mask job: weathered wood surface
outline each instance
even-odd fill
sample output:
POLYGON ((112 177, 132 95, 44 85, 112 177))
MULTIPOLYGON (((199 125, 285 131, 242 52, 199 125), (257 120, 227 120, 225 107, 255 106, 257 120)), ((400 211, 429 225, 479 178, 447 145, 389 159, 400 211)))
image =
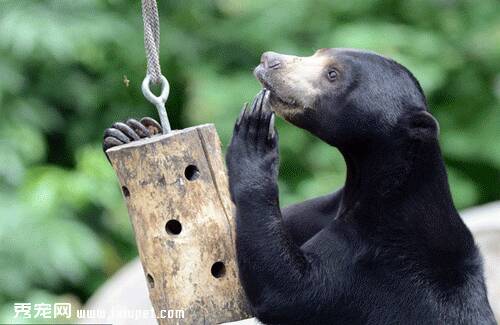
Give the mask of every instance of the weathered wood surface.
POLYGON ((162 310, 184 310, 184 319, 158 319, 159 324, 213 324, 249 318, 247 304, 238 277, 234 243, 235 226, 229 194, 225 166, 223 162, 219 138, 213 124, 208 124, 185 129, 111 148, 107 152, 120 182, 135 234, 139 253, 148 285, 150 298, 158 318, 162 310))

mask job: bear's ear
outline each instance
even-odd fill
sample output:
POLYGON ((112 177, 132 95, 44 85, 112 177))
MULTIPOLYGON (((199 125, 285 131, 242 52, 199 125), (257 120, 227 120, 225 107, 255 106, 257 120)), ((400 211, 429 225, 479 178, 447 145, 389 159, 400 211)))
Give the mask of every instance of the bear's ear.
POLYGON ((426 111, 419 111, 410 115, 407 120, 407 124, 409 135, 413 138, 424 140, 427 139, 437 139, 439 132, 439 125, 437 121, 431 114, 426 111))

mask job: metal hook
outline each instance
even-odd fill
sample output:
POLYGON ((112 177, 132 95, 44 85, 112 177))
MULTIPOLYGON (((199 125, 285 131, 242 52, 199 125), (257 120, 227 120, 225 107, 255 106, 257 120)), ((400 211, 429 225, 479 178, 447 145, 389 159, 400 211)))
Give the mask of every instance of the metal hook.
POLYGON ((155 106, 158 112, 160 118, 160 122, 163 130, 163 134, 168 134, 171 130, 170 123, 168 117, 165 106, 165 104, 168 98, 170 90, 170 86, 168 80, 162 75, 160 76, 161 86, 161 93, 159 97, 153 94, 150 88, 150 84, 151 78, 149 74, 147 74, 142 83, 141 89, 145 98, 155 106))

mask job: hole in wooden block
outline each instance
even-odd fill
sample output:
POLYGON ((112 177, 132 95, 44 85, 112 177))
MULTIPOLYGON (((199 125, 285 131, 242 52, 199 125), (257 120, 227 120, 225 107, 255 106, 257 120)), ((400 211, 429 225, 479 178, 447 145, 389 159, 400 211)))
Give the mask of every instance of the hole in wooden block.
POLYGON ((220 278, 225 275, 226 270, 225 267, 224 263, 220 261, 219 261, 215 263, 214 263, 211 268, 211 274, 216 278, 220 278))
POLYGON ((190 165, 186 167, 184 174, 187 180, 188 179, 189 181, 193 181, 195 180, 199 177, 200 173, 198 169, 195 165, 190 165))
POLYGON ((172 235, 176 235, 180 234, 182 230, 182 226, 180 222, 178 220, 172 219, 167 222, 165 228, 167 233, 172 235))
POLYGON ((126 186, 122 186, 122 191, 125 197, 128 198, 130 197, 130 193, 127 187, 126 186))
POLYGON ((154 288, 154 280, 151 274, 148 273, 147 276, 147 281, 150 288, 154 288))

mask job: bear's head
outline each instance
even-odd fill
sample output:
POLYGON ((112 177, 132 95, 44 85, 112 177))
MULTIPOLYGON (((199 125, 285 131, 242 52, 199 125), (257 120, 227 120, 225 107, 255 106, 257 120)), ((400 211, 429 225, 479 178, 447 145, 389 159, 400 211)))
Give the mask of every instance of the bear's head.
POLYGON ((330 144, 340 148, 377 139, 382 140, 394 137, 395 133, 404 130, 412 136, 436 137, 438 128, 437 123, 427 111, 426 99, 418 82, 407 69, 392 60, 374 53, 350 49, 332 49, 319 49, 310 57, 303 57, 267 52, 262 55, 261 62, 255 69, 254 74, 264 87, 271 91, 270 102, 272 109, 286 120, 309 131, 330 144))

